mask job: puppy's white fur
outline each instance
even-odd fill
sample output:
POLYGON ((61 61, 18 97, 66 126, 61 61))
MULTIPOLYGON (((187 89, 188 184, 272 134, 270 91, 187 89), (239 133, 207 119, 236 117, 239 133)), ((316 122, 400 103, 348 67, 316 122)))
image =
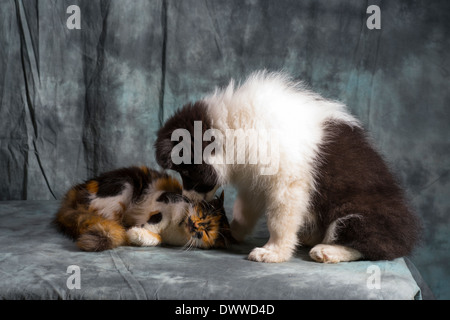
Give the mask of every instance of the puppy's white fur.
MULTIPOLYGON (((230 183, 237 187, 239 194, 235 204, 231 226, 233 236, 238 240, 242 240, 253 228, 261 213, 266 212, 270 239, 262 248, 255 248, 249 255, 250 260, 269 262, 281 262, 289 259, 298 243, 297 233, 304 227, 314 225, 315 219, 314 213, 308 211, 312 193, 315 187, 315 164, 320 146, 326 138, 324 134, 324 123, 328 121, 345 122, 352 126, 359 126, 358 121, 347 112, 343 104, 327 100, 309 91, 300 83, 293 83, 284 74, 261 72, 253 73, 242 85, 235 87, 234 80, 223 90, 216 89, 215 93, 203 99, 213 127, 225 133, 227 129, 256 130, 263 135, 269 132, 273 143, 277 143, 278 154, 271 156, 277 156, 278 171, 271 175, 261 175, 261 164, 226 164, 212 163, 219 177, 219 184, 230 183)), ((249 148, 248 143, 234 148, 249 148)), ((233 150, 237 152, 248 152, 248 150, 233 150)))

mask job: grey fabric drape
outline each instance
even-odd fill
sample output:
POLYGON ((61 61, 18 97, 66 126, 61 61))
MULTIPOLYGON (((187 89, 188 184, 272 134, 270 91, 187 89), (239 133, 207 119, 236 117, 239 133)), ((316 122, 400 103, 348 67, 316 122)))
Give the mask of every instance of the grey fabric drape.
POLYGON ((450 5, 448 1, 410 1, 226 0, 128 0, 95 1, 85 0, 0 0, 0 200, 59 199, 70 185, 105 170, 132 164, 155 164, 152 146, 157 128, 177 108, 228 82, 230 78, 241 79, 256 69, 285 70, 297 79, 303 80, 326 97, 341 100, 360 118, 406 189, 412 203, 426 223, 425 245, 415 259, 437 296, 450 297, 449 286, 440 285, 440 279, 450 279, 449 271, 450 153, 450 95, 449 91, 450 5), (366 9, 372 3, 381 7, 381 30, 368 30, 366 9), (68 29, 66 23, 70 15, 66 11, 71 4, 80 7, 81 29, 68 29))

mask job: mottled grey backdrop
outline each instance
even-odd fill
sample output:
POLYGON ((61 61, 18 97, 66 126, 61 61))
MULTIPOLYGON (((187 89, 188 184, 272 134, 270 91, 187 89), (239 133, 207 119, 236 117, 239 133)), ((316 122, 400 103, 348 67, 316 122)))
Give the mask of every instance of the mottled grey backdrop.
POLYGON ((426 229, 423 247, 417 250, 413 260, 438 298, 450 298, 450 239, 449 235, 450 187, 450 2, 445 0, 400 1, 237 0, 84 1, 78 0, 0 0, 0 199, 59 199, 69 186, 101 171, 132 164, 154 164, 153 144, 157 128, 179 106, 225 84, 232 78, 241 79, 256 69, 285 70, 325 96, 345 102, 354 114, 360 118, 406 189, 412 204, 423 219, 426 229), (381 7, 381 30, 368 30, 366 9, 371 3, 381 7), (68 5, 77 4, 81 10, 81 30, 69 30, 66 26, 68 5))

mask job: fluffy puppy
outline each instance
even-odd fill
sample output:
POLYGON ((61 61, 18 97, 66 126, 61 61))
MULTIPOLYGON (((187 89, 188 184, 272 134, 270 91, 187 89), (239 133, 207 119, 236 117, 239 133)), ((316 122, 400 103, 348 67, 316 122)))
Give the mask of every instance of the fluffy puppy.
POLYGON ((348 112, 343 104, 328 100, 308 90, 300 83, 294 83, 285 74, 261 72, 253 73, 243 84, 236 87, 233 80, 225 89, 216 89, 214 93, 197 102, 185 105, 170 118, 159 131, 155 145, 157 162, 164 168, 178 171, 183 181, 183 193, 190 198, 210 200, 219 185, 231 183, 238 189, 238 196, 234 205, 231 227, 233 237, 239 241, 249 234, 262 213, 266 213, 270 238, 263 247, 253 249, 248 258, 255 261, 268 262, 283 262, 290 258, 298 244, 313 246, 310 252, 310 257, 319 262, 332 263, 362 259, 375 260, 396 258, 410 253, 418 237, 419 223, 405 202, 403 193, 382 158, 370 144, 360 123, 348 112))

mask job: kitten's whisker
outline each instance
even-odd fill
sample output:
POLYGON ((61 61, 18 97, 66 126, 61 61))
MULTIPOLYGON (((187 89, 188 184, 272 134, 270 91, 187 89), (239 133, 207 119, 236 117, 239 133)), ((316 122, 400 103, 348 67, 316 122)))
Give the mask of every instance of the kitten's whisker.
POLYGON ((190 239, 189 242, 189 244, 186 250, 186 251, 190 251, 192 247, 192 239, 190 239))
POLYGON ((189 248, 189 250, 193 250, 191 249, 195 248, 195 240, 193 239, 191 239, 191 244, 189 248))
POLYGON ((187 248, 189 241, 185 243, 180 249, 180 251, 185 251, 186 247, 187 248))
POLYGON ((185 244, 180 250, 181 251, 188 251, 190 250, 191 242, 192 239, 190 237, 189 239, 185 244))

